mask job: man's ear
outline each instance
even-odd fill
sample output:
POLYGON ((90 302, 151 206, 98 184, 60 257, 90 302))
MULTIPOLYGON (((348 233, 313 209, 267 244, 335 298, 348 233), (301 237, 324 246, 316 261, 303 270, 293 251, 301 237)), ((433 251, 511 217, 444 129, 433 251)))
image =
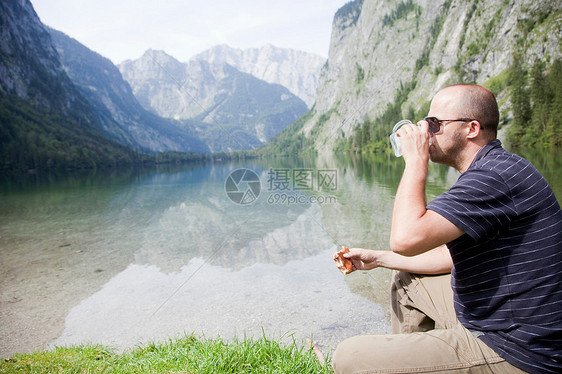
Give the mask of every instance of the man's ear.
POLYGON ((472 139, 476 138, 482 131, 480 123, 476 120, 472 120, 469 124, 467 138, 472 139))

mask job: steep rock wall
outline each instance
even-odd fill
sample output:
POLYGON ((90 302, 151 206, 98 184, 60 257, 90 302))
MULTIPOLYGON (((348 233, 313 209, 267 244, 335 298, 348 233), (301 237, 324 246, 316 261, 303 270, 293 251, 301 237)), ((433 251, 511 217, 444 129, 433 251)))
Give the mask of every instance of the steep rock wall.
MULTIPOLYGON (((431 97, 444 85, 461 82, 484 84, 501 75, 512 64, 514 52, 521 52, 528 66, 538 59, 549 62, 561 56, 562 3, 555 1, 512 0, 468 1, 464 0, 412 1, 354 0, 339 10, 334 19, 329 59, 321 75, 313 114, 303 127, 303 133, 314 140, 316 149, 322 152, 332 150, 338 142, 352 135, 361 122, 378 117, 390 103, 394 103, 398 91, 407 96, 402 106, 404 116, 426 106, 431 97)), ((502 113, 509 111, 509 102, 502 99, 503 92, 498 92, 502 113)), ((393 123, 382 124, 390 133, 393 123)))

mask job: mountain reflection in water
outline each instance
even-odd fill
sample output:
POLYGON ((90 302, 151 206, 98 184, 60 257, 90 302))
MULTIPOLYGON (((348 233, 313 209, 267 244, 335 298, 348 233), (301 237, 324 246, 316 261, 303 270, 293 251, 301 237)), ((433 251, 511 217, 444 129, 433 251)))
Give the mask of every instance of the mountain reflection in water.
MULTIPOLYGON (((245 162, 52 176, 42 179, 36 176, 3 181, 0 186, 0 356, 60 345, 90 342, 128 348, 142 342, 158 341, 192 332, 209 337, 255 336, 263 333, 276 337, 294 333, 296 337, 312 336, 324 349, 333 348, 344 338, 358 334, 388 332, 387 312, 390 272, 384 268, 342 276, 334 265, 330 255, 341 246, 387 249, 393 199, 403 168, 402 160, 387 156, 376 158, 321 158, 313 161, 293 160, 250 160, 245 162), (311 203, 281 204, 267 197, 278 191, 268 190, 267 178, 271 170, 296 170, 335 170, 337 178, 336 188, 298 192, 305 196, 322 195, 334 197, 326 204, 311 203), (225 179, 236 168, 249 168, 258 174, 263 186, 259 198, 251 205, 234 204, 225 193, 225 179)), ((454 184, 458 174, 449 168, 431 164, 427 190, 429 200, 454 184)), ((538 164, 558 193, 560 169, 555 157, 541 160, 538 164)))

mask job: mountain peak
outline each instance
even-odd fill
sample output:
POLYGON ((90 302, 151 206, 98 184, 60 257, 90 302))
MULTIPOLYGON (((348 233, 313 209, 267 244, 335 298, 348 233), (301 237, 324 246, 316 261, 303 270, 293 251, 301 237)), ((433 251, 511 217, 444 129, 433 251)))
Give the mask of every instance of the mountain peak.
POLYGON ((201 123, 197 130, 214 151, 257 147, 266 142, 304 113, 307 108, 304 102, 279 84, 272 84, 241 71, 224 58, 237 51, 225 45, 214 47, 213 52, 218 59, 193 59, 186 63, 182 63, 162 52, 147 51, 139 60, 128 62, 119 66, 123 76, 130 84, 136 97, 145 108, 163 117, 179 120, 193 120, 201 123), (231 134, 236 134, 242 139, 234 139, 231 134))
POLYGON ((259 48, 239 49, 223 44, 211 48, 195 56, 191 60, 205 61, 212 65, 227 63, 240 71, 244 72, 270 83, 283 85, 300 98, 310 107, 314 104, 319 76, 322 67, 327 59, 311 53, 278 47, 271 44, 267 44, 259 48))
POLYGON ((149 49, 136 61, 141 61, 144 63, 153 63, 159 65, 170 65, 177 66, 183 64, 175 58, 164 51, 160 50, 149 49))

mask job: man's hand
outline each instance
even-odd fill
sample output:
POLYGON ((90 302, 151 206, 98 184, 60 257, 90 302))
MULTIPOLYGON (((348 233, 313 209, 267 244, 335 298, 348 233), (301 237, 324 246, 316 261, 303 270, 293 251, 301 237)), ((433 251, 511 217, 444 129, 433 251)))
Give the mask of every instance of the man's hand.
POLYGON ((343 254, 344 257, 350 259, 353 264, 352 271, 359 270, 370 270, 382 266, 379 257, 381 251, 377 251, 368 249, 358 248, 350 248, 350 252, 343 254))
POLYGON ((427 163, 429 160, 429 140, 428 123, 425 121, 420 121, 417 126, 413 124, 405 125, 401 127, 397 134, 401 139, 401 149, 405 162, 414 159, 427 163))
POLYGON ((359 248, 351 248, 348 253, 342 255, 353 262, 352 271, 359 270, 370 270, 380 267, 420 274, 440 274, 449 273, 453 266, 452 259, 448 250, 445 246, 441 246, 416 256, 410 257, 404 256, 388 250, 375 250, 359 248))

